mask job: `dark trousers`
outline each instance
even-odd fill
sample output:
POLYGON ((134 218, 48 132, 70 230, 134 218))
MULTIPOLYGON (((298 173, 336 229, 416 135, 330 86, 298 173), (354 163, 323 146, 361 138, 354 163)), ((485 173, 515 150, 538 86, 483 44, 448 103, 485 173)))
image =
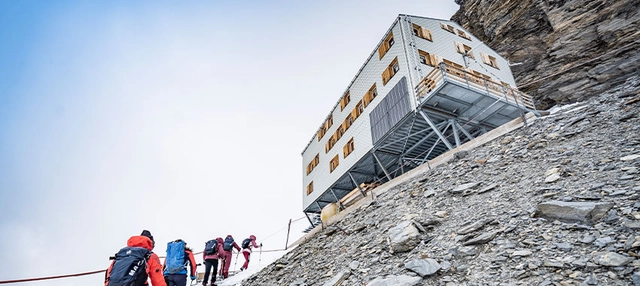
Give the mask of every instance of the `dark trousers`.
POLYGON ((186 286, 187 282, 187 274, 169 274, 165 275, 165 281, 167 282, 167 286, 186 286))
POLYGON ((216 277, 218 269, 218 259, 208 259, 204 261, 205 263, 205 272, 204 276, 203 285, 207 285, 209 276, 211 273, 212 278, 211 279, 211 284, 214 284, 216 281, 216 277))

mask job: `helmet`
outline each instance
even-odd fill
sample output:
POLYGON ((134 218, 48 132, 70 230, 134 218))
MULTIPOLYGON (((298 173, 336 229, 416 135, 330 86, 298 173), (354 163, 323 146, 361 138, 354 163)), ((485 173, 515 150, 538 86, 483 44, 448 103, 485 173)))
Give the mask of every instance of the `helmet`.
POLYGON ((257 239, 256 238, 254 235, 250 235, 250 239, 253 240, 257 239))

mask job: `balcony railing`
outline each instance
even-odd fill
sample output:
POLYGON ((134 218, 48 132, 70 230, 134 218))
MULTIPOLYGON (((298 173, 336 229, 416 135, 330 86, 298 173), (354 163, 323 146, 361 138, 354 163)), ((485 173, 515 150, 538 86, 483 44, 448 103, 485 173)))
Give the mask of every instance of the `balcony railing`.
POLYGON ((431 92, 444 80, 453 80, 463 84, 470 88, 482 90, 489 94, 502 98, 519 106, 524 106, 526 109, 536 111, 532 97, 512 87, 502 84, 467 71, 463 69, 449 65, 443 62, 439 64, 438 68, 434 68, 431 72, 424 77, 415 88, 417 97, 419 101, 431 92))

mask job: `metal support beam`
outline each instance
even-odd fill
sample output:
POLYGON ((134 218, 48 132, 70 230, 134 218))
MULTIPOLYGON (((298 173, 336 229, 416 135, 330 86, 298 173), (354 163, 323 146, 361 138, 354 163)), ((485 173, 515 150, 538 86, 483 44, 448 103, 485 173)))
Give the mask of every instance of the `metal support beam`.
MULTIPOLYGON (((413 146, 406 150, 405 151, 403 147, 403 153, 400 155, 403 156, 409 153, 417 147, 419 147, 421 143, 422 143, 429 138, 434 135, 436 134, 434 133, 436 132, 432 131, 431 132, 414 144, 413 145, 413 146)), ((436 125, 438 129, 447 124, 447 123, 448 122, 444 121, 436 125)), ((430 130, 426 128, 422 130, 424 131, 419 131, 422 132, 430 130)))
POLYGON ((315 227, 315 225, 312 221, 308 215, 308 213, 306 212, 304 213, 310 223, 311 226, 314 227, 315 227))
POLYGON ((409 140, 411 133, 413 130, 413 128, 417 119, 417 114, 414 113, 413 119, 410 127, 406 137, 405 140, 405 141, 401 150, 405 150, 407 144, 409 140))
MULTIPOLYGON (((488 115, 483 118, 483 119, 479 121, 482 124, 484 124, 486 120, 490 118, 497 113, 498 113, 507 107, 509 106, 505 104, 495 110, 488 115)), ((480 112, 477 114, 479 115, 483 113, 491 107, 491 105, 480 112)), ((500 100, 499 100, 494 103, 500 102, 500 100)), ((474 117, 475 119, 475 114, 474 117)))
POLYGON ((344 209, 344 208, 341 202, 336 195, 332 188, 329 189, 329 190, 334 197, 340 209, 340 210, 344 209))
POLYGON ((440 138, 438 138, 434 144, 424 158, 424 160, 428 160, 428 158, 429 156, 438 144, 440 140, 440 138))
POLYGON ((372 149, 371 153, 373 156, 375 160, 381 168, 385 175, 390 182, 391 178, 388 172, 380 160, 375 153, 374 149, 373 151, 372 149))
POLYGON ((414 137, 426 132, 430 130, 428 129, 423 129, 419 131, 412 134, 410 133, 406 136, 404 136, 401 138, 396 139, 390 142, 383 143, 385 144, 380 146, 376 148, 378 149, 382 149, 402 141, 410 139, 412 137, 414 137))
POLYGON ((402 154, 398 153, 393 153, 388 151, 377 149, 376 148, 375 152, 381 153, 391 156, 396 157, 398 157, 402 154))
POLYGON ((458 129, 454 119, 450 119, 450 123, 452 128, 452 131, 453 133, 456 146, 457 147, 459 147, 461 143, 460 142, 459 134, 458 133, 458 129))
POLYGON ((368 173, 364 173, 359 171, 350 170, 352 171, 348 171, 355 174, 357 174, 367 176, 372 176, 372 177, 376 175, 374 174, 368 173))
POLYGON ((457 120, 454 120, 454 124, 458 126, 459 130, 470 140, 473 140, 474 138, 466 129, 457 122, 457 120))
POLYGON ((433 131, 430 133, 415 144, 412 147, 405 151, 405 154, 407 154, 413 151, 414 149, 418 147, 425 141, 432 137, 436 133, 433 131))
POLYGON ((351 189, 346 189, 334 187, 331 187, 332 190, 338 190, 349 192, 353 190, 351 189))
POLYGON ((355 180, 349 171, 348 174, 350 178, 353 183, 363 196, 364 197, 366 197, 366 195, 362 189, 361 189, 359 185, 355 180))
POLYGON ((430 126, 432 129, 449 149, 450 150, 454 149, 450 142, 446 139, 446 138, 437 128, 437 127, 425 113, 421 110, 419 112, 426 121, 430 126))

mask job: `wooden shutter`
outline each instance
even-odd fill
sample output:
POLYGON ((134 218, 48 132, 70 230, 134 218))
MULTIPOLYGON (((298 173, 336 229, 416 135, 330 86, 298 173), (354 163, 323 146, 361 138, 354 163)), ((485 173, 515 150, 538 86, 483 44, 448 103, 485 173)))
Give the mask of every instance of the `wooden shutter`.
POLYGON ((383 83, 383 85, 387 83, 391 76, 389 75, 391 75, 391 71, 389 67, 387 67, 384 71, 382 75, 383 83))
POLYGON ((458 42, 454 42, 456 47, 456 49, 458 53, 465 54, 465 52, 464 45, 458 42))
POLYGON ((488 55, 483 52, 480 52, 483 63, 490 65, 491 65, 491 62, 488 56, 488 55))
POLYGON ((430 31, 430 30, 423 28, 422 27, 422 32, 424 36, 424 38, 430 41, 433 41, 431 32, 430 31))

